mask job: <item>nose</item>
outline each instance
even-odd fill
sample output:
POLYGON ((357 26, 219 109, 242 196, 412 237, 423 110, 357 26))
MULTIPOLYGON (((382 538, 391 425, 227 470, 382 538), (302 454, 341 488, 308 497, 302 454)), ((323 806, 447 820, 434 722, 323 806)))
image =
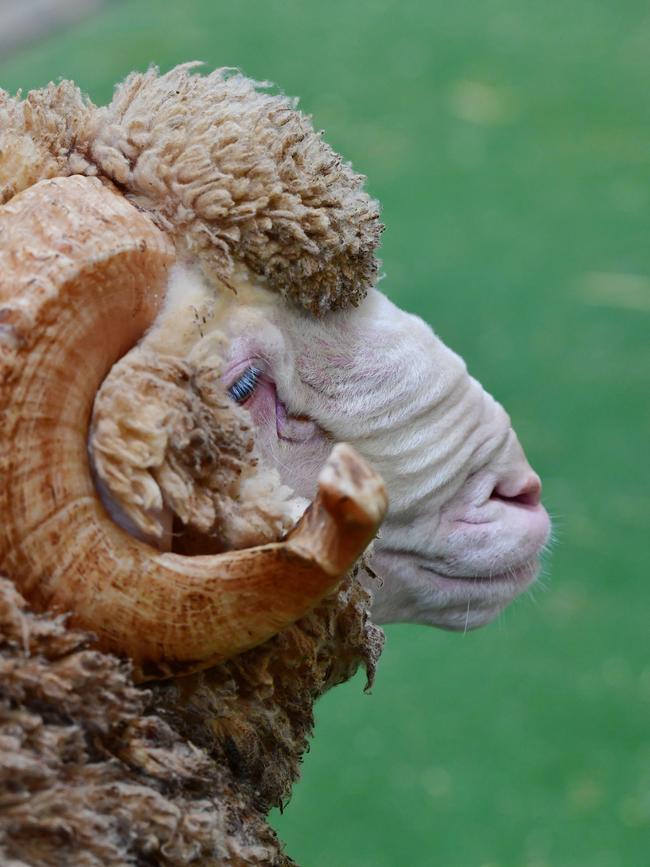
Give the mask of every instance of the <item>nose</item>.
POLYGON ((527 473, 499 481, 492 492, 491 499, 500 499, 515 504, 527 506, 538 506, 541 501, 542 484, 538 475, 532 471, 528 471, 527 473))

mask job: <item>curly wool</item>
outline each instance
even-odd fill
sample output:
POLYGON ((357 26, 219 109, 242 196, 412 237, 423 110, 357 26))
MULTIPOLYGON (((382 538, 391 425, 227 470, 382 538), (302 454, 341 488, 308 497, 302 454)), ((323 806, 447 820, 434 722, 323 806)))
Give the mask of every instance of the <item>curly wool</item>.
POLYGON ((81 93, 73 83, 65 81, 57 85, 51 83, 41 90, 31 91, 24 100, 14 99, 0 88, 0 205, 9 201, 13 196, 43 179, 76 174, 96 175, 97 171, 79 150, 79 146, 86 136, 85 130, 95 108, 81 93))
POLYGON ((60 864, 99 867, 146 863, 163 867, 232 865, 291 865, 263 816, 287 800, 313 727, 313 703, 325 690, 350 678, 363 663, 371 685, 384 634, 368 620, 368 595, 352 576, 337 591, 306 617, 265 644, 201 674, 156 684, 147 692, 133 686, 127 664, 93 649, 90 635, 66 628, 62 618, 32 614, 10 581, 0 578, 0 790, 0 860, 15 867, 56 867, 60 864))
POLYGON ((96 109, 70 81, 29 93, 24 101, 11 99, 0 90, 0 204, 40 178, 77 173, 101 176, 115 183, 127 197, 150 214, 157 224, 173 235, 180 251, 200 261, 207 275, 227 283, 237 260, 276 290, 315 313, 357 305, 376 280, 378 265, 375 255, 381 231, 378 204, 361 190, 363 180, 315 133, 308 118, 296 110, 294 100, 260 91, 260 84, 221 68, 204 77, 191 72, 195 64, 184 64, 161 76, 156 69, 130 76, 118 87, 111 105, 96 109))
POLYGON ((243 410, 227 398, 216 364, 206 366, 159 354, 140 345, 128 353, 110 371, 95 397, 90 441, 96 473, 104 489, 144 537, 159 542, 163 539, 162 509, 164 503, 180 521, 174 550, 205 554, 277 541, 294 524, 290 489, 282 485, 276 471, 258 462, 250 422, 243 410))
POLYGON ((370 597, 356 579, 357 570, 366 568, 362 562, 333 595, 327 598, 308 615, 264 644, 217 666, 184 678, 159 683, 153 687, 157 712, 193 743, 203 747, 219 765, 229 767, 242 792, 265 814, 271 807, 282 807, 299 775, 300 763, 313 730, 313 704, 331 687, 349 680, 362 664, 366 670, 366 691, 373 685, 376 667, 384 642, 384 632, 370 621, 368 611, 370 597))
POLYGON ((151 695, 134 687, 126 663, 92 649, 91 635, 66 628, 61 618, 32 615, 11 582, 0 577, 0 861, 9 867, 122 867, 129 864, 202 867, 292 864, 261 814, 242 797, 226 765, 219 766, 201 750, 185 741, 156 715, 146 715, 151 695))

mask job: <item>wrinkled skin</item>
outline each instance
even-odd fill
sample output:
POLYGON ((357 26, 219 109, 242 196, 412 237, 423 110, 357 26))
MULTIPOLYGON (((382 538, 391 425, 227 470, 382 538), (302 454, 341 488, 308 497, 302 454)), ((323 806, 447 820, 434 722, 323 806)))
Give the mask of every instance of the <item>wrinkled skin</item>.
POLYGON ((246 279, 236 282, 237 293, 221 292, 215 306, 214 293, 196 273, 178 268, 170 284, 168 327, 176 329, 189 305, 195 321, 202 320, 201 335, 192 352, 198 359, 212 355, 217 342, 223 362, 222 381, 231 388, 251 366, 259 371, 257 382, 240 403, 248 410, 256 430, 257 446, 266 460, 276 466, 284 483, 305 499, 313 497, 317 475, 335 441, 348 441, 373 463, 386 481, 390 500, 389 513, 374 548, 372 565, 384 583, 374 586, 374 618, 380 623, 405 621, 463 630, 483 625, 535 580, 539 569, 539 556, 549 536, 549 519, 540 501, 541 481, 529 465, 504 409, 468 374, 463 360, 446 346, 422 320, 399 309, 378 291, 372 291, 359 307, 317 319, 246 279))

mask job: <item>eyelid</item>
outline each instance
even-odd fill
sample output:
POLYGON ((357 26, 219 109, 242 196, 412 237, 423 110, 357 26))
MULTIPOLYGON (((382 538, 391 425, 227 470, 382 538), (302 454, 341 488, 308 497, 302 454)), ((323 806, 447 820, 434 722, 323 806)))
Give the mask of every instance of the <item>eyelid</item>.
POLYGON ((269 364, 266 358, 258 354, 249 354, 247 351, 246 355, 239 355, 239 360, 229 363, 225 369, 221 372, 221 380, 227 388, 238 379, 250 367, 254 367, 260 369, 263 375, 268 373, 269 369, 269 364))

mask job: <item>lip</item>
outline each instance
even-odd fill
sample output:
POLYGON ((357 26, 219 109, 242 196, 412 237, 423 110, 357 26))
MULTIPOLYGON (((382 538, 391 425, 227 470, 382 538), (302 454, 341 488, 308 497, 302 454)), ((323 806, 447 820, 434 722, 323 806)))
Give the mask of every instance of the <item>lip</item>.
POLYGON ((548 514, 542 503, 533 504, 519 503, 513 504, 505 501, 491 500, 486 506, 470 510, 468 514, 458 516, 454 520, 455 524, 474 526, 482 526, 494 523, 495 519, 494 505, 507 509, 511 520, 518 515, 520 520, 526 521, 540 533, 548 530, 550 522, 548 514))

